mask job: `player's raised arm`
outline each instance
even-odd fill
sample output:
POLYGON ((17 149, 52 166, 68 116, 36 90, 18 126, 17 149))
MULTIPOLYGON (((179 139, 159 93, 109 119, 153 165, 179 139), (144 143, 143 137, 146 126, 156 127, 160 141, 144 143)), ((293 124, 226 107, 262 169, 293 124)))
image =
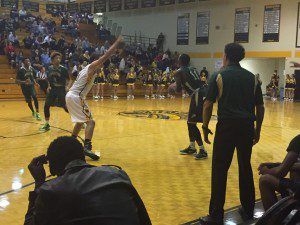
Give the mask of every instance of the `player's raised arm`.
POLYGON ((122 44, 123 38, 124 37, 120 36, 118 38, 113 45, 109 48, 107 52, 97 60, 91 63, 90 68, 93 71, 97 69, 97 68, 102 66, 104 62, 112 56, 115 52, 115 51, 118 47, 121 42, 122 44))

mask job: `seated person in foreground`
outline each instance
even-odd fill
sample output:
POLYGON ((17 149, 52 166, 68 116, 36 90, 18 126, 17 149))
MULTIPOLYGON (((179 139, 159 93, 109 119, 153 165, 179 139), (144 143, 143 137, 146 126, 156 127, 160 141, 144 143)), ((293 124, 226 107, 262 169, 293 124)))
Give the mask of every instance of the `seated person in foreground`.
POLYGON ((28 167, 31 174, 35 180, 35 190, 29 193, 29 206, 24 225, 56 225, 60 224, 69 225, 150 225, 151 222, 145 207, 139 195, 133 186, 128 176, 122 169, 112 166, 101 166, 97 167, 86 163, 84 157, 83 146, 78 140, 72 137, 63 136, 56 139, 48 146, 47 156, 44 155, 34 158, 28 167), (45 182, 46 174, 43 165, 49 161, 49 167, 51 175, 58 177, 45 182))
POLYGON ((300 162, 296 162, 300 156, 300 134, 291 141, 287 149, 287 154, 285 158, 282 163, 263 163, 259 166, 258 170, 261 175, 259 183, 262 201, 265 210, 268 210, 272 206, 278 201, 277 199, 276 192, 285 192, 290 191, 294 192, 300 191, 300 162), (291 179, 284 178, 291 171, 291 179))

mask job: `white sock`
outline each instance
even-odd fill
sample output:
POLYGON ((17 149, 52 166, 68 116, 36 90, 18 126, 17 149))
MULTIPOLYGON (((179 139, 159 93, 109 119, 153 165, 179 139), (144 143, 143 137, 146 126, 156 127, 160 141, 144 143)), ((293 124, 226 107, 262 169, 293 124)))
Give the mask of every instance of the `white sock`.
POLYGON ((195 142, 190 142, 190 143, 189 147, 193 149, 195 149, 195 142))

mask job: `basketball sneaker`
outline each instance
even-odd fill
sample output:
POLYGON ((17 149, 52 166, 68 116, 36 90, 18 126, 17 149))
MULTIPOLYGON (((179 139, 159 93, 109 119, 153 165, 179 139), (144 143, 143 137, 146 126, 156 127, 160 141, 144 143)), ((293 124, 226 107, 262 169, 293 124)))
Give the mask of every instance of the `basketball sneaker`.
POLYGON ((44 126, 39 129, 41 131, 49 131, 50 129, 50 124, 49 123, 45 123, 44 126))
POLYGON ((194 158, 197 160, 201 160, 206 159, 208 158, 208 154, 207 153, 204 149, 200 149, 199 153, 195 154, 194 158))
POLYGON ((36 120, 40 121, 41 119, 41 118, 38 112, 35 112, 35 116, 36 120))
POLYGON ((95 154, 91 151, 92 147, 91 143, 88 143, 84 145, 84 154, 89 157, 93 160, 97 161, 98 160, 101 158, 99 156, 95 154))
POLYGON ((185 149, 179 151, 181 155, 191 155, 196 153, 197 152, 196 149, 192 148, 190 146, 185 149))

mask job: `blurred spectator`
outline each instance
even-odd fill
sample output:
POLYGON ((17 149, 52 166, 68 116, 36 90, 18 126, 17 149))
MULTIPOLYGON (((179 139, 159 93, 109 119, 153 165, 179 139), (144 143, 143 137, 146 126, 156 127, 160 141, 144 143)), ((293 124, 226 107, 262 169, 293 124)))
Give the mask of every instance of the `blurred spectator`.
POLYGON ((157 40, 157 47, 159 51, 163 51, 163 46, 165 39, 165 38, 162 32, 161 32, 158 37, 157 40))
POLYGON ((43 66, 38 55, 36 55, 32 61, 32 66, 35 70, 40 71, 43 66))
POLYGON ((29 34, 31 35, 26 36, 23 41, 24 45, 25 48, 30 49, 32 46, 34 42, 34 38, 33 34, 29 34))
POLYGON ((46 72, 45 67, 41 67, 41 69, 37 72, 36 77, 36 79, 39 85, 41 90, 46 94, 48 86, 47 76, 46 72))
POLYGON ((44 67, 48 67, 50 65, 51 61, 51 59, 49 53, 48 53, 45 51, 44 51, 41 56, 41 62, 44 67))
POLYGON ((16 57, 16 63, 18 67, 21 67, 24 57, 23 55, 23 51, 19 51, 16 57))
POLYGON ((12 43, 13 42, 9 42, 9 43, 5 48, 5 52, 7 55, 11 53, 11 52, 15 52, 15 49, 12 43))
POLYGON ((20 20, 24 20, 26 18, 27 14, 26 10, 22 7, 19 11, 19 16, 20 20))

